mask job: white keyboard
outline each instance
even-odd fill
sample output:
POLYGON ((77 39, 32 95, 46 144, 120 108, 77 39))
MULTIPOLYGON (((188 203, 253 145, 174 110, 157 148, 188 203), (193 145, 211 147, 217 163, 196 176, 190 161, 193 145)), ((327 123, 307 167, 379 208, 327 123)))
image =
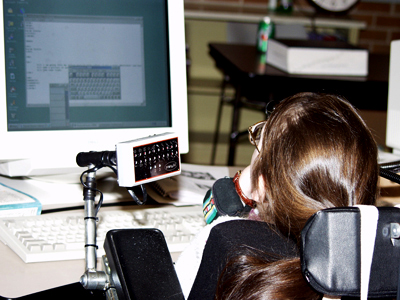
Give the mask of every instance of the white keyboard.
MULTIPOLYGON (((4 218, 0 219, 0 239, 16 253, 27 263, 34 262, 55 261, 77 259, 85 259, 84 245, 85 241, 85 233, 84 212, 83 211, 74 211, 36 216, 4 218)), ((170 252, 182 252, 194 236, 205 224, 201 207, 197 206, 189 207, 173 207, 141 209, 137 207, 128 209, 123 207, 113 208, 113 210, 100 209, 97 225, 97 243, 98 247, 97 256, 100 257, 105 254, 103 246, 106 233, 112 229, 135 228, 158 228, 163 232, 170 252)))

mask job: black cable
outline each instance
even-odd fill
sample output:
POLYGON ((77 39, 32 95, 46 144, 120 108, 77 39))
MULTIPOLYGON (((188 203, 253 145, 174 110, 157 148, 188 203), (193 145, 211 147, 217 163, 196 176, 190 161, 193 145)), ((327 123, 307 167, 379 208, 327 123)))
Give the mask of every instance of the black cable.
POLYGON ((103 194, 100 190, 96 188, 90 187, 84 182, 83 177, 85 174, 95 172, 102 168, 102 166, 96 166, 92 168, 84 171, 81 175, 80 177, 80 181, 84 188, 85 188, 95 193, 99 193, 100 197, 95 209, 95 215, 97 218, 97 215, 100 209, 103 202, 103 194))
POLYGON ((147 191, 144 185, 140 185, 143 195, 143 201, 140 200, 136 195, 132 188, 127 188, 128 192, 131 196, 137 205, 142 205, 146 203, 147 199, 147 191))
POLYGON ((399 175, 392 171, 391 170, 380 167, 379 171, 379 175, 382 177, 394 182, 398 184, 400 184, 400 175, 399 175))

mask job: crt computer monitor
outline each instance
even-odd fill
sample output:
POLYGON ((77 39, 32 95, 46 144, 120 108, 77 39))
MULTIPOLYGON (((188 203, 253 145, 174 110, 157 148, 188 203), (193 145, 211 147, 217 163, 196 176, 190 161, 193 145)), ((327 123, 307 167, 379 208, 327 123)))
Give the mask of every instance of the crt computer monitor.
POLYGON ((390 57, 389 80, 388 106, 387 117, 386 143, 389 147, 393 148, 393 154, 400 154, 400 40, 391 41, 390 57))
POLYGON ((178 134, 181 154, 188 152, 188 136, 184 18, 183 0, 3 0, 0 35, 0 91, 1 95, 0 112, 0 174, 10 176, 46 175, 77 171, 75 160, 77 153, 84 151, 115 150, 116 143, 160 133, 173 132, 178 134))

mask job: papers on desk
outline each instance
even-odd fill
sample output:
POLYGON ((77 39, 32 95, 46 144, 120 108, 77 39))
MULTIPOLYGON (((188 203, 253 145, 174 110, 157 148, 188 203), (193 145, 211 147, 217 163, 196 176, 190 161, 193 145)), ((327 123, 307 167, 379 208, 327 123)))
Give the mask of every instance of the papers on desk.
MULTIPOLYGON (((168 192, 169 196, 163 197, 152 188, 149 183, 146 187, 149 195, 159 203, 170 203, 176 205, 201 205, 206 192, 216 180, 229 175, 229 167, 206 166, 187 164, 182 164, 182 174, 174 177, 158 181, 159 184, 168 192)), ((83 188, 79 181, 79 174, 76 174, 77 177, 70 180, 63 178, 57 180, 53 177, 47 179, 46 177, 34 178, 12 178, 0 176, 0 185, 7 186, 9 190, 19 191, 29 199, 37 199, 41 205, 43 211, 55 209, 79 206, 83 206, 83 188)), ((104 196, 104 203, 112 203, 129 202, 133 200, 125 188, 119 187, 115 177, 99 172, 97 184, 98 189, 102 191, 104 196)), ((0 210, 1 208, 1 201, 10 198, 0 194, 0 210)))
POLYGON ((0 217, 9 217, 26 216, 39 215, 41 212, 41 203, 35 198, 18 190, 4 184, 0 183, 0 217))
MULTIPOLYGON (((84 205, 83 196, 83 188, 79 180, 80 174, 76 174, 76 178, 65 180, 61 178, 57 179, 55 177, 47 178, 47 176, 31 178, 13 178, 2 176, 0 176, 0 184, 3 184, 13 189, 17 190, 38 200, 42 206, 42 211, 64 208, 70 208, 84 205)), ((111 203, 132 201, 131 197, 125 188, 119 187, 116 178, 112 177, 107 177, 107 173, 103 175, 100 171, 99 177, 97 181, 97 188, 102 191, 104 195, 104 203, 111 203)))
POLYGON ((179 206, 190 205, 202 205, 204 197, 208 189, 210 189, 217 179, 229 176, 229 171, 228 167, 212 166, 205 166, 189 164, 182 164, 182 171, 181 175, 176 176, 157 181, 153 183, 146 185, 147 192, 153 199, 160 203, 167 203, 179 206))

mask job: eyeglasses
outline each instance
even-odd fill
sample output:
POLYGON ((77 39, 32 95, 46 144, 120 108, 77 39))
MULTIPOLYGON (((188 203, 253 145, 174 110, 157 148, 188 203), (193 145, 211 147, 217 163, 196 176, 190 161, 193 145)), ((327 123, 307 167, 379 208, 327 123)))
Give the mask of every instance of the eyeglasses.
MULTIPOLYGON (((258 146, 259 142, 260 142, 262 130, 266 122, 266 120, 264 120, 256 123, 248 128, 249 136, 249 140, 252 145, 254 145, 258 152, 260 153, 260 150, 258 146)), ((275 109, 276 105, 281 101, 272 100, 266 104, 265 109, 265 113, 267 118, 269 118, 272 113, 275 109)))
POLYGON ((260 142, 262 130, 266 122, 265 120, 263 121, 257 122, 257 123, 253 125, 248 128, 249 136, 249 140, 252 145, 254 145, 258 152, 260 153, 260 151, 258 147, 259 142, 260 142))
POLYGON ((268 102, 265 107, 265 113, 268 120, 269 117, 275 109, 276 105, 281 101, 274 100, 272 100, 268 102))

